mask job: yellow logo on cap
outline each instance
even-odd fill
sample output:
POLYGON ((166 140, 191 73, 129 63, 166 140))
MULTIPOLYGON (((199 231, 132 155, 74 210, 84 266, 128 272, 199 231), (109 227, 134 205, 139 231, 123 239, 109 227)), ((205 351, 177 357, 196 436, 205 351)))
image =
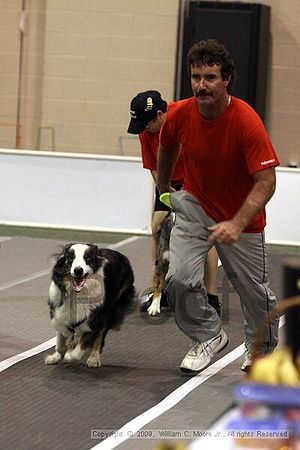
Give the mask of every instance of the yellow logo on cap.
POLYGON ((151 97, 148 97, 147 100, 147 106, 145 107, 145 111, 151 111, 153 108, 153 102, 151 97))

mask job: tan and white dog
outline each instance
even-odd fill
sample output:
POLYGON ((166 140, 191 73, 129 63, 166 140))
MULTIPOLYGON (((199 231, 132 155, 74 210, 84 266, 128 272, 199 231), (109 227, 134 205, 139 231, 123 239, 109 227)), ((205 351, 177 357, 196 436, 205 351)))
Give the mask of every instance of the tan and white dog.
POLYGON ((171 212, 169 212, 164 219, 161 224, 159 232, 158 241, 158 245, 156 251, 155 266, 154 268, 152 284, 153 288, 153 294, 152 301, 150 305, 147 310, 149 315, 156 316, 154 315, 160 314, 161 306, 167 306, 167 301, 165 297, 166 295, 164 291, 165 285, 165 278, 168 270, 169 264, 169 246, 171 229, 172 229, 174 221, 174 214, 171 212))

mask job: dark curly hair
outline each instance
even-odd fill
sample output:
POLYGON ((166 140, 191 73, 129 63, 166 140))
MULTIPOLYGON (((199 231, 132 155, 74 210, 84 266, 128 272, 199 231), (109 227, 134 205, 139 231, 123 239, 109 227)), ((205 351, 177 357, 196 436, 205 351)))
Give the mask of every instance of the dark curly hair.
POLYGON ((205 65, 208 66, 219 65, 221 69, 222 80, 229 80, 229 83, 227 87, 227 92, 230 93, 232 88, 233 83, 236 75, 233 60, 229 52, 225 47, 225 46, 215 39, 206 39, 192 45, 188 51, 187 60, 189 68, 193 67, 197 67, 205 65))

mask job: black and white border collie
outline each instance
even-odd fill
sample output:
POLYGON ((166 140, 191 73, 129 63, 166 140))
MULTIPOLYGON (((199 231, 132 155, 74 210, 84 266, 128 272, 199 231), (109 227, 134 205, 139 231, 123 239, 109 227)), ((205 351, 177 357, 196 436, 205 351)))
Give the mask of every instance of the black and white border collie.
POLYGON ((56 345, 55 352, 47 356, 45 360, 45 364, 55 364, 62 360, 69 362, 84 361, 88 367, 101 367, 100 357, 104 344, 106 335, 109 329, 119 329, 126 313, 133 310, 136 295, 133 271, 129 261, 124 255, 115 250, 100 248, 96 245, 75 243, 66 245, 58 256, 52 271, 52 280, 49 291, 49 304, 51 321, 56 331, 56 345))

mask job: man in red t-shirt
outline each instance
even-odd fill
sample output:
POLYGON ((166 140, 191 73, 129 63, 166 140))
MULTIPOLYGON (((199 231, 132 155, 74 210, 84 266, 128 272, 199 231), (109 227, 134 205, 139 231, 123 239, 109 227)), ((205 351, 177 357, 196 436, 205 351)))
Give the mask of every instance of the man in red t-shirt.
MULTIPOLYGON (((181 363, 181 369, 186 372, 196 372, 206 367, 211 361, 214 355, 227 345, 228 339, 214 310, 208 306, 203 284, 203 268, 204 256, 211 246, 215 244, 226 274, 239 295, 244 316, 245 358, 242 369, 246 371, 251 363, 257 328, 276 304, 276 298, 268 285, 267 262, 264 240, 264 228, 266 223, 265 206, 274 193, 276 180, 275 167, 280 163, 260 118, 248 104, 230 94, 235 74, 233 60, 225 47, 214 39, 207 39, 191 46, 188 55, 188 65, 190 69, 193 97, 177 102, 169 113, 161 130, 158 158, 158 183, 162 199, 173 206, 177 218, 170 244, 170 265, 167 280, 167 291, 174 305, 176 324, 193 342, 191 349, 181 363), (170 181, 179 150, 184 158, 186 168, 183 189, 179 192, 173 192, 170 181)), ((261 353, 267 353, 274 349, 278 341, 278 317, 271 322, 261 344, 261 353)))
MULTIPOLYGON (((153 178, 156 187, 155 192, 154 212, 152 222, 152 255, 153 265, 155 264, 156 258, 159 234, 161 224, 171 209, 160 201, 157 185, 157 156, 160 130, 165 120, 166 113, 171 111, 175 104, 174 102, 168 103, 162 99, 160 92, 153 90, 149 90, 140 93, 132 99, 130 107, 131 120, 127 131, 131 134, 139 134, 142 158, 144 168, 149 170, 153 178)), ((206 261, 204 282, 207 290, 208 300, 211 305, 220 313, 221 306, 216 291, 216 281, 218 256, 214 246, 208 253, 206 261)), ((181 189, 184 178, 184 163, 182 155, 179 153, 172 176, 171 183, 172 188, 177 191, 181 189)), ((140 307, 142 311, 147 310, 151 304, 152 300, 152 296, 141 303, 140 307)), ((166 305, 166 300, 163 296, 162 301, 162 306, 166 305)))

